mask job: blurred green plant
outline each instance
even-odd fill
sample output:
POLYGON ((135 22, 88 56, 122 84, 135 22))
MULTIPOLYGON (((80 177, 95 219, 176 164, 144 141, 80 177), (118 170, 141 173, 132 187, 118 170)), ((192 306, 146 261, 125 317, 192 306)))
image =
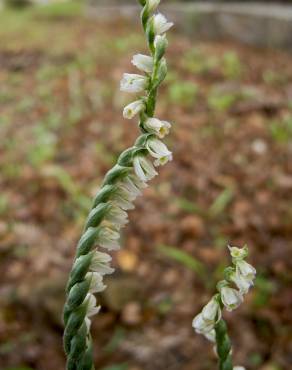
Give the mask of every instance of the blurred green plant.
POLYGON ((157 246, 157 251, 162 254, 172 259, 198 274, 198 276, 202 277, 206 277, 207 273, 206 269, 203 263, 202 263, 188 253, 181 250, 172 246, 161 245, 157 246))
POLYGON ((111 338, 107 344, 104 348, 104 352, 108 354, 114 353, 119 346, 121 342, 125 339, 126 332, 124 328, 120 327, 117 327, 114 332, 111 338))
POLYGON ((291 141, 292 137, 292 116, 290 115, 289 115, 284 118, 280 120, 273 120, 270 124, 269 126, 269 130, 271 135, 274 140, 281 144, 285 144, 291 141))
POLYGON ((211 217, 216 217, 223 213, 234 197, 234 192, 233 188, 226 188, 219 194, 209 209, 208 212, 211 217))
POLYGON ((222 71, 224 76, 228 79, 238 79, 242 76, 243 68, 243 67, 239 58, 238 54, 234 51, 229 51, 224 53, 222 61, 222 71))
POLYGON ((49 131, 45 126, 41 125, 33 128, 34 140, 33 145, 29 148, 28 155, 28 160, 34 167, 38 168, 43 165, 43 163, 47 161, 52 160, 54 156, 56 151, 56 147, 57 139, 54 133, 49 131))
POLYGON ((199 88, 197 84, 192 82, 184 81, 178 81, 172 83, 169 88, 168 95, 169 99, 172 104, 177 103, 175 104, 179 104, 184 107, 189 108, 194 107, 197 101, 198 94, 199 92, 199 88))
POLYGON ((267 305, 269 301, 273 294, 275 294, 277 289, 275 284, 264 275, 264 274, 260 273, 257 277, 255 285, 256 289, 255 288, 255 293, 253 301, 253 304, 257 307, 263 307, 267 305))
POLYGON ((220 66, 220 61, 218 57, 213 55, 211 56, 205 53, 204 54, 200 48, 193 48, 188 51, 182 58, 182 62, 181 63, 183 68, 192 73, 206 74, 215 70, 220 66))

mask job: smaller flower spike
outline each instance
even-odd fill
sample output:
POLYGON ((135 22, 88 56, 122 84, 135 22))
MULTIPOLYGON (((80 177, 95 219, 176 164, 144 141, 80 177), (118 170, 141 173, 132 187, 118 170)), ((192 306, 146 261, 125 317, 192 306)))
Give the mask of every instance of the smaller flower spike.
POLYGON ((210 341, 217 343, 215 348, 219 361, 219 370, 246 370, 241 366, 232 367, 231 348, 231 344, 227 332, 227 327, 225 322, 222 318, 222 312, 225 307, 227 311, 232 311, 238 307, 244 301, 244 296, 252 285, 255 278, 256 272, 255 268, 249 264, 244 260, 248 254, 248 247, 240 248, 228 246, 232 259, 233 266, 226 268, 224 272, 225 280, 220 281, 217 285, 218 292, 203 309, 193 320, 193 327, 197 333, 202 334, 210 341), (230 286, 231 283, 234 287, 230 286))

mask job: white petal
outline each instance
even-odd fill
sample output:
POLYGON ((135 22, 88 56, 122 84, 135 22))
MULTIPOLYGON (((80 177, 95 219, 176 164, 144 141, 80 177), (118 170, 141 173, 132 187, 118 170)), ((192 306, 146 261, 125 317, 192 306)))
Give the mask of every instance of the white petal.
POLYGON ((241 294, 246 294, 249 290, 249 289, 253 284, 252 280, 247 279, 242 275, 240 273, 238 269, 230 275, 230 280, 236 285, 239 290, 241 294))
POLYGON ((173 23, 172 22, 168 22, 165 16, 160 13, 159 13, 154 16, 153 24, 154 28, 154 32, 156 35, 160 35, 168 31, 173 25, 173 23))
POLYGON ((86 316, 89 317, 90 317, 99 313, 101 307, 100 306, 96 306, 96 299, 94 295, 90 293, 89 292, 86 296, 85 300, 87 305, 87 309, 86 316))
POLYGON ((202 312, 202 316, 205 321, 210 322, 214 322, 220 320, 221 316, 221 311, 220 306, 217 300, 218 299, 212 298, 208 303, 203 309, 202 312))
POLYGON ((94 254, 89 268, 91 271, 100 273, 101 275, 110 274, 114 272, 114 269, 109 266, 109 263, 111 260, 112 259, 108 254, 96 251, 94 254))
POLYGON ((136 74, 131 74, 125 73, 121 81, 120 86, 121 91, 129 92, 132 93, 141 92, 145 90, 147 86, 147 78, 144 76, 136 74))
POLYGON ((243 259, 247 257, 248 253, 248 251, 246 247, 240 248, 236 247, 228 246, 231 256, 236 259, 243 259))
POLYGON ((131 119, 136 115, 141 112, 144 108, 144 103, 140 100, 136 100, 138 101, 135 101, 126 106, 123 111, 123 117, 127 119, 131 119))
POLYGON ((103 278, 101 274, 97 272, 90 272, 86 274, 86 279, 89 279, 90 281, 90 285, 89 292, 91 293, 95 293, 102 292, 106 287, 103 283, 103 278))
POLYGON ((243 298, 241 293, 234 289, 229 287, 223 287, 220 292, 221 294, 221 298, 224 305, 228 311, 231 311, 235 309, 243 302, 243 298))
POLYGON ((147 73, 152 73, 154 62, 153 63, 153 58, 149 56, 141 54, 138 54, 133 56, 132 63, 135 66, 140 70, 147 73))
POLYGON ((256 269, 251 265, 245 261, 244 260, 240 260, 236 262, 236 265, 241 274, 246 277, 250 279, 254 279, 256 274, 256 269))
POLYGON ((157 175, 157 173, 154 168, 151 162, 147 160, 144 156, 139 156, 139 155, 135 157, 133 161, 134 167, 135 172, 139 179, 144 182, 150 180, 157 175))
POLYGON ((149 13, 150 12, 154 11, 158 6, 160 2, 160 0, 147 0, 147 5, 149 13))
POLYGON ((214 328, 214 324, 213 323, 209 323, 204 320, 202 313, 199 313, 193 320, 192 325, 196 332, 201 334, 209 332, 214 328))

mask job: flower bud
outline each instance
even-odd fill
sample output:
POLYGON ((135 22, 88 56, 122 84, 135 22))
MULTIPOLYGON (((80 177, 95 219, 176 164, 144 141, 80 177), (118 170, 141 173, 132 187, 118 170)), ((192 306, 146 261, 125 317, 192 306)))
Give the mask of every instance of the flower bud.
POLYGON ((152 73, 153 67, 153 58, 149 56, 141 54, 137 54, 133 56, 132 60, 132 64, 138 68, 140 70, 147 73, 152 73))
POLYGON ((148 132, 156 134, 160 139, 164 138, 169 132, 171 125, 170 123, 166 121, 162 121, 156 118, 148 118, 145 123, 144 126, 148 132))
POLYGON ((137 74, 133 74, 125 73, 121 81, 120 86, 121 91, 123 91, 133 93, 141 92, 145 90, 147 86, 148 81, 147 77, 137 74))
POLYGON ((123 117, 127 119, 131 119, 136 115, 140 113, 144 108, 145 106, 142 100, 138 100, 129 104, 124 108, 123 113, 123 117))
POLYGON ((159 35, 163 34, 169 30, 173 25, 173 23, 172 22, 168 22, 165 16, 160 13, 159 13, 155 15, 153 19, 153 27, 155 35, 159 35))
POLYGON ((154 11, 158 6, 160 2, 160 0, 147 0, 146 5, 147 3, 147 11, 150 12, 154 11))
POLYGON ((227 286, 225 287, 223 287, 220 292, 221 294, 221 296, 222 302, 228 311, 231 311, 235 309, 243 302, 243 298, 241 293, 234 289, 227 286))
POLYGON ((155 50, 155 59, 159 61, 163 56, 168 45, 168 42, 165 35, 157 35, 155 38, 154 42, 155 50))

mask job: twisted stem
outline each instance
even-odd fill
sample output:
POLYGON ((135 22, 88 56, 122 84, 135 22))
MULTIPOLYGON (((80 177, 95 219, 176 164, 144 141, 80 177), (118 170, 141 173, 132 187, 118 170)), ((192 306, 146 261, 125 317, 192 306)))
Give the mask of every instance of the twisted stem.
POLYGON ((233 370, 231 351, 231 342, 227 332, 227 327, 226 322, 222 319, 221 318, 215 326, 216 340, 216 350, 218 355, 219 363, 219 370, 233 370))

